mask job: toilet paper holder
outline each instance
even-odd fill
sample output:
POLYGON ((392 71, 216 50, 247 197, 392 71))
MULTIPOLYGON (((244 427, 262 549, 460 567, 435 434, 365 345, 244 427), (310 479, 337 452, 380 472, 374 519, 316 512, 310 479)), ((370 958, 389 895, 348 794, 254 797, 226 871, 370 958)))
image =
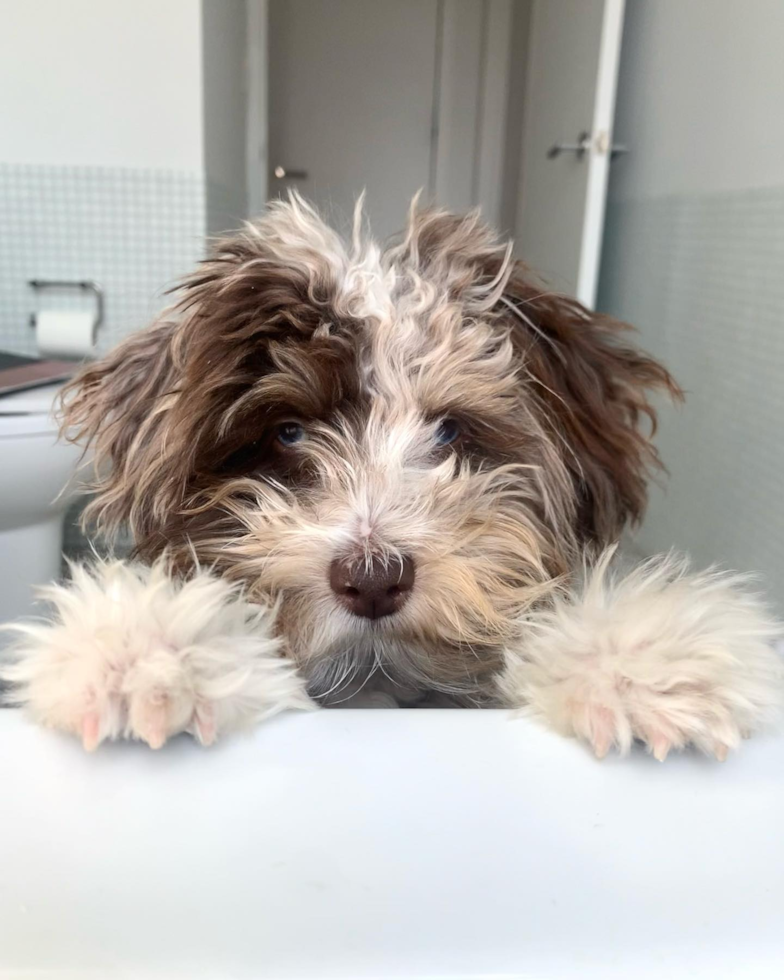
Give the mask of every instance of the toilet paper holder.
MULTIPOLYGON (((50 288, 77 288, 85 292, 93 293, 96 303, 96 314, 93 326, 93 342, 98 328, 102 324, 104 309, 104 295, 102 287, 95 280, 53 280, 33 279, 28 282, 29 286, 35 290, 50 288)), ((36 324, 36 314, 32 313, 30 319, 30 326, 34 328, 36 324)))

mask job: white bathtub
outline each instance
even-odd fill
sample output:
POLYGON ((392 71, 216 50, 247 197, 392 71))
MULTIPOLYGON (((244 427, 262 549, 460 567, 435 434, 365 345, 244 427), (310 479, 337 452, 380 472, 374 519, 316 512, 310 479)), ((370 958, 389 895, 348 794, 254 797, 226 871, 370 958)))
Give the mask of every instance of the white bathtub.
POLYGON ((136 745, 106 746, 90 757, 71 739, 31 728, 16 711, 0 712, 0 978, 181 978, 475 978, 672 980, 676 978, 779 980, 784 976, 784 738, 751 740, 724 765, 689 754, 659 764, 642 754, 597 763, 581 747, 501 712, 456 711, 334 711, 278 718, 253 734, 204 751, 184 738, 157 753, 136 745))

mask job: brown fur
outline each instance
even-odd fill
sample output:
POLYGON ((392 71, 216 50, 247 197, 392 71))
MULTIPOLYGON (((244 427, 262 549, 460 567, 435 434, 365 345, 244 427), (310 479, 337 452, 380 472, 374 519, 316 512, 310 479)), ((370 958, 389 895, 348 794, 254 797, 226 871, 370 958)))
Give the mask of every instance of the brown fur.
POLYGON ((640 521, 646 507, 648 474, 663 467, 651 439, 656 430, 656 413, 648 398, 648 392, 659 389, 678 401, 683 394, 663 366, 622 341, 622 334, 632 328, 609 317, 590 313, 575 301, 565 297, 537 293, 518 273, 509 284, 508 294, 515 304, 522 302, 549 342, 533 342, 529 330, 517 329, 515 339, 528 361, 530 374, 536 379, 544 414, 553 430, 560 433, 573 451, 567 458, 579 502, 578 523, 580 540, 602 545, 616 540, 626 523, 640 521), (643 422, 649 422, 649 432, 640 429, 643 422))
POLYGON ((585 544, 607 544, 644 511, 646 475, 660 463, 641 420, 656 421, 647 393, 654 388, 680 396, 666 369, 620 340, 625 326, 542 289, 477 219, 413 208, 405 234, 382 253, 358 241, 350 253, 305 204, 296 200, 275 206, 255 227, 217 244, 210 258, 183 285, 180 299, 156 326, 134 336, 75 378, 64 395, 64 427, 70 438, 92 446, 97 460, 96 497, 87 513, 107 532, 127 521, 146 560, 168 547, 187 564, 195 555, 248 582, 251 592, 283 597, 280 624, 297 658, 316 674, 348 653, 358 662, 382 646, 397 675, 418 688, 484 690, 487 671, 497 668, 499 645, 521 612, 576 563, 585 544), (393 479, 400 485, 387 493, 393 514, 369 534, 360 547, 395 553, 415 520, 417 533, 405 550, 421 545, 422 568, 433 567, 431 607, 366 640, 334 620, 317 578, 336 541, 346 541, 355 511, 365 513, 393 479), (284 452, 273 438, 278 424, 293 418, 306 420, 312 439, 300 449, 284 452), (429 442, 439 417, 458 420, 462 436, 444 451, 429 442), (312 534, 313 579, 298 579, 297 563, 307 560, 306 534, 312 534), (451 468, 453 479, 433 490, 431 475, 451 468), (448 552, 438 553, 437 536, 450 533, 448 552), (319 550, 319 523, 332 543, 319 550), (315 640, 328 618, 330 640, 315 640))

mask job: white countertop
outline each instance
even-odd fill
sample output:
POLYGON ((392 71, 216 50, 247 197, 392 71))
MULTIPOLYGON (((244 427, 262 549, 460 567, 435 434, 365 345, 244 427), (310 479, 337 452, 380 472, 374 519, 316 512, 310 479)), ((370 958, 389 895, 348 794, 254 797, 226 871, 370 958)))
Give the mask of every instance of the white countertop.
POLYGON ((281 716, 252 734, 204 751, 183 737, 156 754, 140 745, 117 744, 86 756, 75 740, 33 728, 16 711, 0 711, 0 978, 211 978, 519 978, 768 980, 784 978, 784 737, 753 740, 723 765, 689 753, 660 764, 642 754, 597 763, 579 746, 499 711, 343 711, 281 716))

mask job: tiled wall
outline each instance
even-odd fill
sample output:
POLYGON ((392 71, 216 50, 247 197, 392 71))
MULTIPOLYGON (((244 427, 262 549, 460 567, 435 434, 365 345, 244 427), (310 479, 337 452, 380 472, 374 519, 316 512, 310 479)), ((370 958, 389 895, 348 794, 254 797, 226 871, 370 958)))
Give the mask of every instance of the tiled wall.
POLYGON ((784 402, 781 368, 784 360, 784 187, 615 201, 608 207, 599 308, 637 325, 641 332, 641 343, 668 366, 686 391, 686 405, 680 410, 663 407, 658 442, 670 474, 663 489, 653 488, 650 510, 638 538, 642 551, 663 551, 672 546, 690 553, 700 565, 718 562, 745 571, 761 572, 763 589, 784 611, 784 544, 781 514, 784 467, 782 433, 784 402))
POLYGON ((27 284, 31 278, 96 279, 105 291, 105 321, 98 334, 99 349, 107 349, 129 332, 144 326, 165 303, 164 291, 202 256, 205 227, 205 182, 202 175, 161 170, 60 166, 0 165, 0 349, 32 354, 36 352, 34 331, 27 324, 36 304, 72 308, 88 302, 80 294, 52 293, 37 298, 27 284))
MULTIPOLYGON (((97 337, 99 350, 106 350, 127 334, 146 325, 167 301, 164 292, 203 256, 206 221, 206 193, 204 177, 198 173, 101 167, 43 166, 0 164, 0 349, 26 354, 36 354, 35 335, 28 321, 36 308, 83 308, 92 301, 77 291, 47 291, 36 296, 27 281, 34 278, 75 280, 95 279, 105 292, 105 317, 97 337)), ((77 503, 66 516, 64 549, 71 556, 79 556, 91 547, 76 527, 81 506, 77 503)))

